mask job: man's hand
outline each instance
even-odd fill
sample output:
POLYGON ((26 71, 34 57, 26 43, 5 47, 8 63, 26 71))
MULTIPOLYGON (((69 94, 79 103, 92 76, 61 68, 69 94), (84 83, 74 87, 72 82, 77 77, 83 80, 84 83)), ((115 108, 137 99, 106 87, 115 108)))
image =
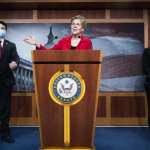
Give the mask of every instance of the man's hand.
POLYGON ((9 68, 12 70, 16 68, 17 67, 17 63, 15 61, 11 61, 13 62, 9 63, 9 68))

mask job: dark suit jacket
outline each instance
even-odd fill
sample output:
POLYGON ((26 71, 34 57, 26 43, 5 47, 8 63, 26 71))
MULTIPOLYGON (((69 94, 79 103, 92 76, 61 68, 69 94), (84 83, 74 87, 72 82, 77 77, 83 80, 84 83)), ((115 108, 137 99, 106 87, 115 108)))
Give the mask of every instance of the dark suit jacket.
POLYGON ((12 86, 15 82, 12 70, 9 67, 9 63, 13 61, 15 61, 18 65, 19 61, 19 57, 16 50, 16 45, 13 43, 7 40, 4 40, 2 55, 2 57, 0 59, 0 84, 1 84, 8 87, 12 87, 12 86))

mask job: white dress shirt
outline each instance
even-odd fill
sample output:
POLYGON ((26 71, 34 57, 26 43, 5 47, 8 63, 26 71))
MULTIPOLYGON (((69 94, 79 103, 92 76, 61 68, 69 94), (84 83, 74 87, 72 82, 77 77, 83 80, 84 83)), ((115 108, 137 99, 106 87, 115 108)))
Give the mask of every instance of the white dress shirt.
POLYGON ((4 39, 0 39, 1 43, 0 41, 1 47, 3 47, 4 41, 4 39))

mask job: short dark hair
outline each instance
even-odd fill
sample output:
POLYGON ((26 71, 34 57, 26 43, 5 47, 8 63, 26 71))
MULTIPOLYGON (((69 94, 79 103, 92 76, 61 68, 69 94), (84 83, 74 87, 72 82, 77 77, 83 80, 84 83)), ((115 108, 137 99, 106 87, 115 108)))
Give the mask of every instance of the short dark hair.
POLYGON ((0 25, 1 23, 4 27, 5 26, 6 31, 7 29, 7 25, 4 21, 0 21, 0 25))

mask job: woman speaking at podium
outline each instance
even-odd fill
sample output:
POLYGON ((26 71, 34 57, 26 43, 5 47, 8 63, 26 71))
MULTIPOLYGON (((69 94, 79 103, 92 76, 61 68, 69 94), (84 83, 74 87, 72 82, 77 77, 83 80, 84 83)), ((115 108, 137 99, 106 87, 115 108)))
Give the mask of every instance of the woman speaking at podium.
POLYGON ((62 50, 66 51, 71 50, 78 50, 83 51, 88 50, 92 50, 92 43, 90 39, 87 36, 83 35, 84 30, 86 25, 86 22, 85 17, 78 15, 71 18, 71 35, 66 36, 59 40, 53 47, 49 48, 44 47, 42 44, 37 43, 34 37, 30 36, 24 39, 25 42, 32 45, 35 45, 37 50, 62 50))

